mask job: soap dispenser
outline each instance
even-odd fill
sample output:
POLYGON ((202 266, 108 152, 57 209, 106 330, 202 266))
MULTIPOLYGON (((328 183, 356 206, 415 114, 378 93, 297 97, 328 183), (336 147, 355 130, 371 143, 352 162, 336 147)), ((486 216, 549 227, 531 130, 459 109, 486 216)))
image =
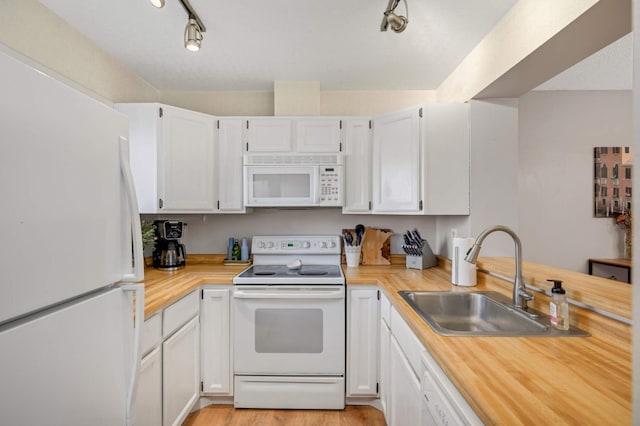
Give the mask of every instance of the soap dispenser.
POLYGON ((555 283, 551 291, 552 294, 550 304, 550 320, 552 325, 559 330, 569 330, 569 317, 568 302, 566 296, 566 292, 562 287, 562 281, 558 280, 546 280, 555 283))

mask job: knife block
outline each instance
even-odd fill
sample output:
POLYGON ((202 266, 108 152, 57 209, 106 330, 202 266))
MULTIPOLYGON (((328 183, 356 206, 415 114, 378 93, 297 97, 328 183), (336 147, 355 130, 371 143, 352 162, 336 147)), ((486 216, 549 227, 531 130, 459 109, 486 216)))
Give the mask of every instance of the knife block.
POLYGON ((437 259, 432 254, 431 257, 423 255, 419 256, 406 255, 406 268, 411 269, 416 269, 421 270, 436 266, 438 265, 437 259))
POLYGON ((406 267, 412 269, 420 269, 418 270, 426 269, 431 267, 438 266, 438 260, 434 255, 427 241, 423 240, 424 243, 421 249, 422 256, 406 255, 406 267))

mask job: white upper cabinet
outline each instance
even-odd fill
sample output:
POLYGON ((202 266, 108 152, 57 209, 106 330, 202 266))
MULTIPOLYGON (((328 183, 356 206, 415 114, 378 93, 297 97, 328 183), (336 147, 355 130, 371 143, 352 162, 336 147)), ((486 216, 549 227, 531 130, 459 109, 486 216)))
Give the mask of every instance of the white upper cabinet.
POLYGON ((287 118, 258 117, 260 118, 249 118, 246 125, 247 135, 247 152, 292 152, 292 120, 287 118))
POLYGON ((162 212, 211 212, 215 211, 214 188, 214 122, 212 116, 172 107, 162 106, 162 147, 160 151, 159 160, 163 172, 159 174, 159 192, 161 203, 160 208, 162 212))
POLYGON ((336 153, 341 151, 341 136, 342 120, 335 118, 301 118, 295 120, 296 132, 296 144, 297 152, 323 153, 328 152, 336 153))
POLYGON ((452 104, 431 104, 423 106, 423 116, 421 126, 423 143, 424 213, 430 215, 469 215, 469 175, 470 171, 469 128, 469 113, 468 104, 452 104))
POLYGON ((216 172, 217 201, 216 205, 217 209, 220 213, 243 213, 246 211, 243 200, 243 163, 244 145, 242 137, 244 120, 241 118, 222 118, 216 121, 217 139, 216 172))
POLYGON ((419 108, 386 114, 373 119, 373 160, 372 165, 373 213, 416 214, 421 213, 420 153, 419 108))
POLYGON ((343 213, 359 213, 357 214, 369 213, 371 208, 371 169, 372 141, 371 120, 367 119, 346 119, 344 122, 344 135, 345 145, 344 149, 345 169, 345 204, 343 208, 343 213))
POLYGON ((132 172, 136 186, 141 213, 202 213, 215 211, 214 182, 214 120, 212 116, 165 105, 150 103, 142 104, 116 104, 115 108, 129 116, 130 124, 130 152, 132 172))

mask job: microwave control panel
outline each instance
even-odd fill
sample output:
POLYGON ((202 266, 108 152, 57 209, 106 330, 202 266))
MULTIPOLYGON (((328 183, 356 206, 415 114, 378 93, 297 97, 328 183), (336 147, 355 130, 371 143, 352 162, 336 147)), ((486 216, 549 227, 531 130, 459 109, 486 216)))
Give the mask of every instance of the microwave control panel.
POLYGON ((342 166, 320 166, 319 171, 319 204, 326 206, 342 206, 342 166))

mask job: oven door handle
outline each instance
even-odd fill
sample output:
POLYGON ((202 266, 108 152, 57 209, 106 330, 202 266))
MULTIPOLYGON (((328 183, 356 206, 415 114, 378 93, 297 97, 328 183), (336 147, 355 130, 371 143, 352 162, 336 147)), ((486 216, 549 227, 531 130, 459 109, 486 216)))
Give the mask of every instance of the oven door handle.
POLYGON ((275 291, 250 290, 234 289, 233 293, 233 297, 237 299, 317 299, 340 299, 345 297, 345 293, 343 288, 337 289, 320 289, 297 291, 285 291, 287 290, 275 291))

